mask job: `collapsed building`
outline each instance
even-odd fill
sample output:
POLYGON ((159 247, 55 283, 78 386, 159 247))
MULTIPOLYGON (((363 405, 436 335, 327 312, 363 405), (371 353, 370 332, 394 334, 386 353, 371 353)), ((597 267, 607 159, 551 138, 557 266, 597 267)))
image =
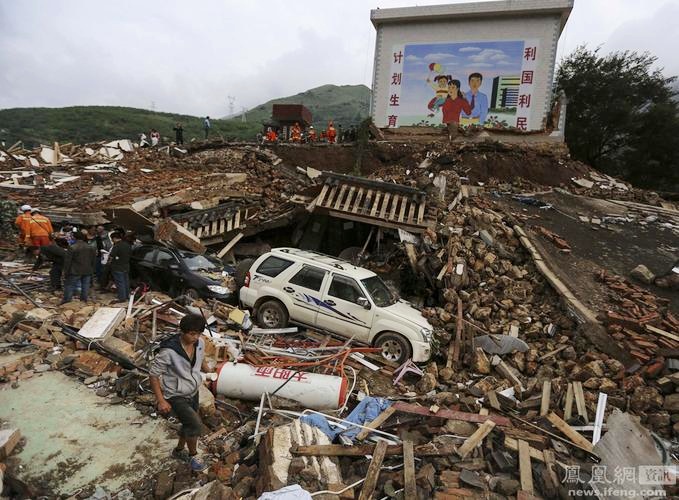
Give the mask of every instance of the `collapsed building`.
MULTIPOLYGON (((57 305, 60 298, 48 293, 46 271, 32 272, 10 240, 5 243, 1 291, 3 400, 5 487, 20 495, 106 495, 165 498, 173 494, 227 498, 252 497, 294 484, 309 492, 346 497, 444 498, 537 496, 550 497, 588 485, 601 467, 671 466, 679 409, 675 400, 679 331, 676 292, 656 285, 654 276, 673 268, 679 234, 679 213, 673 204, 570 159, 564 146, 503 136, 498 140, 474 133, 462 143, 389 140, 371 142, 357 169, 354 146, 235 145, 215 142, 161 150, 134 149, 110 156, 93 170, 87 150, 100 151, 99 145, 59 147, 71 162, 15 147, 3 155, 3 193, 11 200, 39 205, 57 224, 124 226, 146 242, 159 241, 238 264, 278 246, 294 246, 337 256, 375 271, 419 309, 436 330, 432 360, 423 366, 395 366, 364 345, 305 328, 292 328, 287 334, 253 331, 241 309, 216 301, 166 295, 162 290, 139 291, 127 308, 112 306, 114 296, 100 291, 94 303, 57 305), (144 374, 157 341, 175 331, 182 315, 197 308, 209 319, 208 355, 213 362, 290 375, 301 362, 308 373, 348 379, 351 389, 337 412, 312 409, 278 394, 251 401, 201 389, 201 409, 210 432, 200 442, 211 467, 198 477, 166 455, 169 427, 157 416, 144 374), (319 430, 307 417, 319 412, 340 428, 360 424, 347 445, 319 430), (54 432, 55 424, 34 413, 37 403, 53 407, 56 415, 82 411, 80 424, 54 432), (345 419, 360 400, 387 402, 368 420, 345 419), (128 446, 105 455, 118 432, 128 446), (635 446, 622 451, 616 446, 633 434, 635 446), (99 400, 115 411, 98 412, 99 400), (629 252, 630 236, 637 234, 634 252, 629 252), (565 482, 576 466, 580 476, 565 482), (134 421, 133 432, 119 426, 134 421)), ((625 489, 639 486, 627 479, 625 489)))

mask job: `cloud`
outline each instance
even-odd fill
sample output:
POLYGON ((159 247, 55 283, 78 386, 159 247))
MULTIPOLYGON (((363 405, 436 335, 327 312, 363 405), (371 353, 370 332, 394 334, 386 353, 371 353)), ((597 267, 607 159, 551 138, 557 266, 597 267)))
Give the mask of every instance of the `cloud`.
POLYGON ((413 61, 413 62, 417 61, 421 61, 422 59, 417 56, 413 55, 409 55, 405 57, 406 62, 407 61, 413 61))
POLYGON ((449 53, 431 53, 424 56, 423 59, 432 62, 439 61, 437 60, 453 59, 458 57, 454 55, 449 53))
POLYGON ((457 51, 462 52, 477 52, 482 50, 481 48, 472 46, 469 46, 461 48, 457 51))
POLYGON ((468 56, 468 60, 475 63, 484 63, 490 61, 498 62, 499 61, 508 60, 509 56, 503 51, 498 49, 485 49, 478 53, 468 56))
POLYGON ((494 67, 498 64, 482 63, 475 63, 470 66, 477 68, 489 68, 494 67))

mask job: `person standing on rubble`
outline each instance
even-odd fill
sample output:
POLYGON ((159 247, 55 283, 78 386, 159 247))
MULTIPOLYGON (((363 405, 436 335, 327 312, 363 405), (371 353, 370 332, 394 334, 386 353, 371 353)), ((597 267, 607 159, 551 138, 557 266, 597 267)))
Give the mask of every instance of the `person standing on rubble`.
POLYGON ((58 233, 52 233, 50 236, 50 244, 42 247, 34 265, 33 270, 39 269, 46 259, 52 263, 49 275, 50 279, 51 291, 57 291, 62 290, 62 276, 64 263, 68 246, 68 243, 64 237, 58 233))
POLYGON ((176 145, 182 145, 184 144, 183 133, 183 127, 181 123, 177 122, 175 127, 173 129, 175 133, 175 141, 176 145))
POLYGON ((203 471, 207 465, 197 456, 197 442, 202 432, 202 421, 198 413, 199 405, 199 389, 202 382, 201 371, 208 373, 209 369, 205 359, 204 342, 201 337, 206 325, 204 318, 196 314, 188 314, 181 319, 179 326, 180 333, 161 342, 159 351, 151 362, 149 370, 151 387, 156 399, 158 411, 162 414, 166 415, 173 411, 182 424, 177 445, 172 452, 173 457, 189 461, 192 471, 203 471), (188 447, 188 454, 183 450, 188 447))
POLYGON ((120 233, 115 232, 111 235, 113 242, 113 246, 109 255, 110 271, 117 290, 117 297, 120 302, 128 301, 130 296, 129 272, 130 268, 131 246, 123 237, 120 233))
POLYGON ((81 290, 80 299, 82 303, 88 301, 88 294, 91 283, 91 278, 95 271, 96 252, 96 248, 90 245, 86 242, 87 236, 81 231, 74 233, 75 243, 71 245, 66 254, 64 261, 64 296, 61 304, 70 302, 79 283, 81 290))
POLYGON ((208 116, 206 116, 204 120, 203 125, 205 136, 205 140, 209 139, 208 138, 209 132, 211 128, 210 117, 208 116))
POLYGON ((50 244, 50 236, 53 232, 53 228, 50 219, 40 213, 40 209, 36 207, 31 210, 31 216, 26 236, 27 240, 30 239, 30 245, 37 247, 42 247, 50 244))

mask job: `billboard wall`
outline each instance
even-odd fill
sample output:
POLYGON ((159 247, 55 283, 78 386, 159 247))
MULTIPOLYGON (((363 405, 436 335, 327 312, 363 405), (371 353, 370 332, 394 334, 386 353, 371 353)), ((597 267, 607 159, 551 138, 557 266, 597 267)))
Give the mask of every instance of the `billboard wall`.
POLYGON ((410 126, 438 126, 457 121, 463 126, 479 126, 493 128, 516 128, 526 130, 540 126, 531 127, 531 109, 540 50, 537 40, 506 40, 502 41, 471 41, 467 42, 397 45, 393 47, 393 53, 387 110, 383 126, 389 127, 410 126))

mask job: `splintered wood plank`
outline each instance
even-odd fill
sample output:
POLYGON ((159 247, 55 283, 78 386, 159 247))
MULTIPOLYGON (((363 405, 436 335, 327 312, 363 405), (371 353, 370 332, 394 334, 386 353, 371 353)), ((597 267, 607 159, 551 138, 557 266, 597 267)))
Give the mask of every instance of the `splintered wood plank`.
POLYGON ((339 194, 336 200, 333 208, 336 210, 340 209, 341 204, 348 186, 347 185, 343 185, 340 190, 339 194))
POLYGON ((495 422, 491 420, 486 420, 457 450, 457 454, 463 459, 480 444, 483 439, 490 433, 495 426, 495 422))
POLYGON ((350 203, 351 203, 356 188, 353 185, 350 189, 344 204, 344 211, 349 211, 351 207, 350 203))
POLYGON ((574 382, 573 385, 575 401, 578 414, 583 417, 584 420, 588 425, 589 421, 587 414, 586 405, 585 400, 584 393, 581 382, 574 382))
POLYGON ((360 188, 358 192, 351 211, 353 213, 357 213, 357 212, 360 208, 360 206, 361 200, 364 194, 364 188, 360 188))
POLYGON ((329 190, 329 186, 328 184, 324 184, 319 195, 317 199, 317 205, 323 205, 323 202, 329 190))
POLYGON ((520 473, 521 489, 526 492, 532 495, 534 490, 533 483, 531 463, 530 450, 529 444, 525 441, 519 439, 518 444, 519 459, 520 473))
POLYGON ((369 466, 363 486, 363 487, 359 496, 359 500, 372 500, 373 496, 382 463, 384 459, 387 447, 387 441, 379 441, 376 446, 373 455, 372 460, 369 466))
POLYGON ((542 395, 541 404, 540 415, 543 416, 547 414, 549 410, 551 394, 551 381, 545 380, 543 383, 542 395))
POLYGON ((564 414, 564 420, 569 421, 572 416, 572 409, 574 393, 573 384, 568 382, 565 401, 564 414))
POLYGON ((233 223, 232 219, 228 219, 227 222, 226 228, 226 232, 229 232, 234 229, 233 224, 233 223))
POLYGON ((390 406, 376 417, 376 418, 365 426, 370 429, 363 429, 357 434, 356 439, 358 441, 362 441, 370 434, 372 429, 376 429, 384 423, 390 416, 394 414, 396 410, 393 406, 390 406))
POLYGON ((418 209, 417 222, 418 224, 422 224, 423 220, 424 220, 425 208, 425 203, 423 200, 419 205, 418 209))
POLYGON ((415 474, 414 452, 413 447, 413 442, 409 440, 405 440, 403 443, 404 465, 404 477, 405 499, 413 499, 417 498, 417 494, 415 474))
POLYGON ((385 219, 387 209, 391 195, 391 193, 387 192, 383 200, 381 209, 379 214, 379 218, 385 219))
POLYGON ((194 233, 199 239, 202 236, 203 232, 203 228, 202 226, 198 228, 194 233))
POLYGON ((416 206, 416 203, 414 199, 410 199, 409 201, 410 205, 408 214, 407 218, 407 222, 410 223, 415 223, 414 219, 416 206))
POLYGON ((371 205, 373 190, 369 189, 367 192, 365 199, 360 210, 361 213, 368 213, 370 209, 371 205))
POLYGON ((404 195, 402 198, 400 210, 398 220, 398 222, 404 222, 404 218, 407 202, 408 204, 408 200, 404 195))
POLYGON ((380 200, 382 196, 382 192, 377 191, 376 195, 375 200, 374 200, 370 214, 371 217, 375 217, 376 214, 379 206, 380 200))
POLYGON ((401 197, 400 195, 396 194, 394 197, 392 204, 391 211, 389 217, 390 220, 394 220, 397 208, 397 206, 401 197))
POLYGON ((563 420, 551 411, 547 416, 547 418, 554 427, 567 437, 575 444, 581 448, 591 453, 593 450, 593 445, 579 433, 573 429, 563 420))
POLYGON ((220 219, 219 224, 219 232, 220 234, 225 232, 226 223, 225 219, 220 219))

